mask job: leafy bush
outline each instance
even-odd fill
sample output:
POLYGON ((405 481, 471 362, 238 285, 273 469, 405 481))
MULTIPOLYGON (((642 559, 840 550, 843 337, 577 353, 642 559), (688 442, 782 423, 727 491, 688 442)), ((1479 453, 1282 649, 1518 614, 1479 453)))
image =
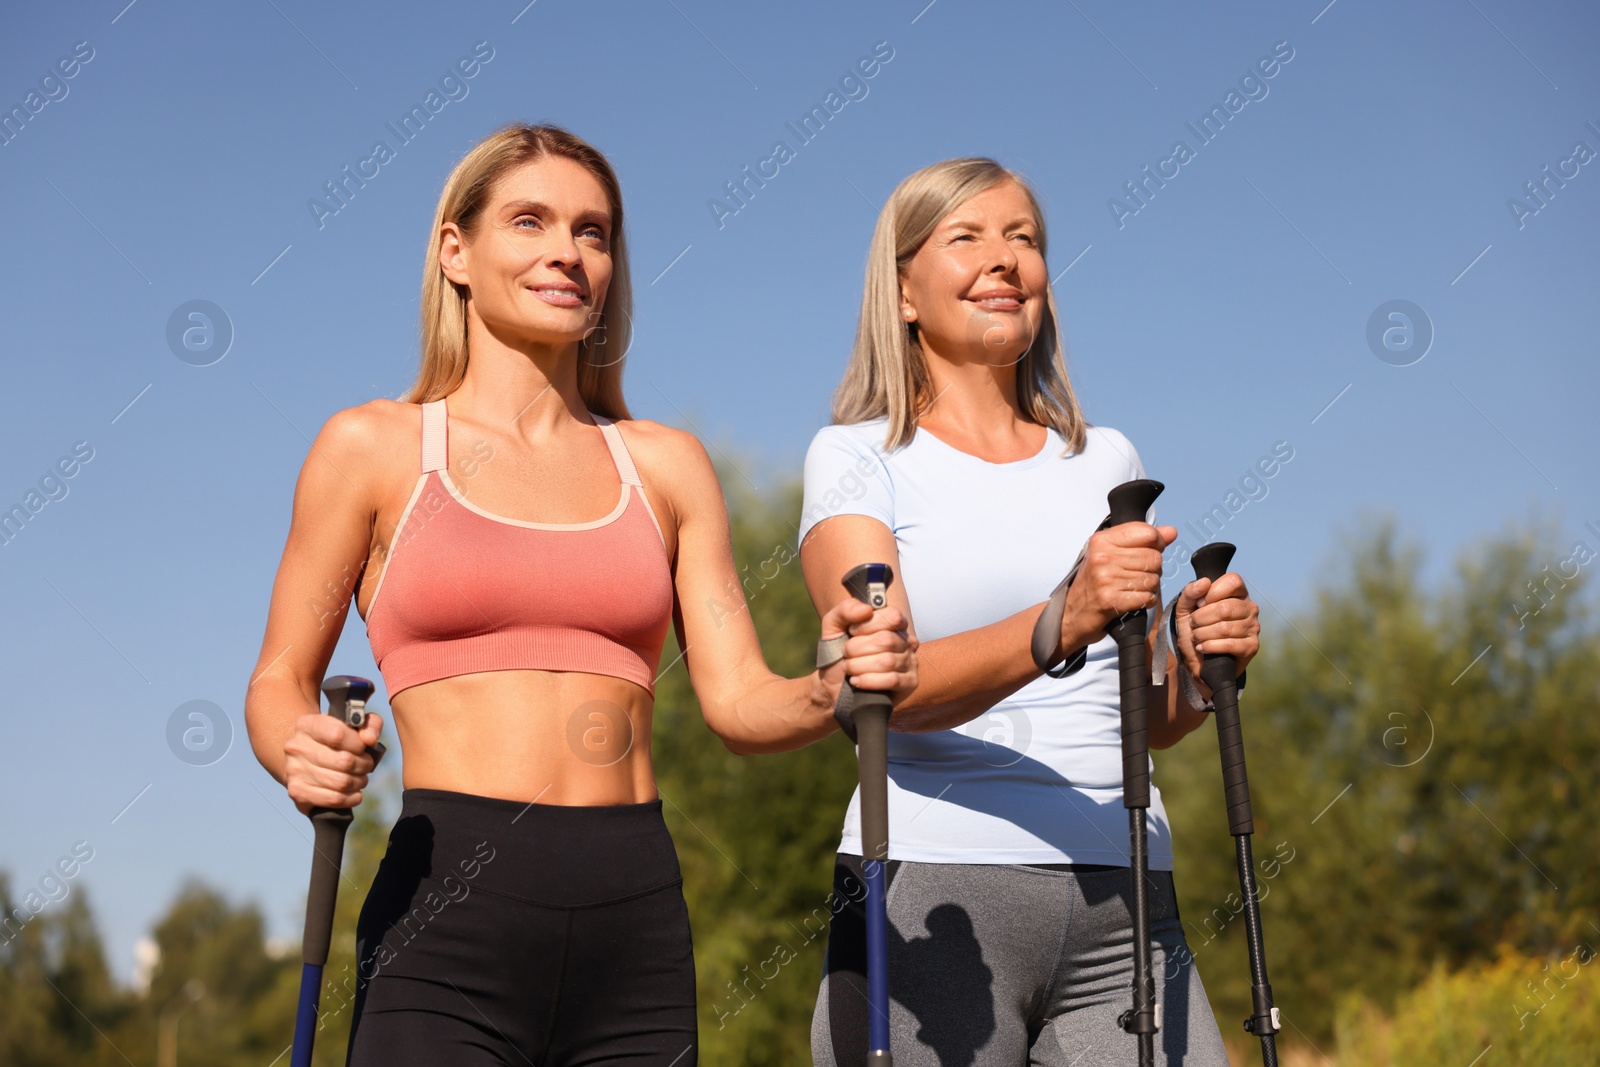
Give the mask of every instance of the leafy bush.
POLYGON ((1507 948, 1496 962, 1476 965, 1451 975, 1438 967, 1421 986, 1401 997, 1392 1014, 1386 1015, 1364 998, 1351 997, 1341 1006, 1337 1027, 1342 1062, 1363 1067, 1399 1067, 1417 1064, 1536 1063, 1544 1067, 1590 1067, 1600 1061, 1600 966, 1595 966, 1597 938, 1577 944, 1568 953, 1543 959, 1525 957, 1507 948))

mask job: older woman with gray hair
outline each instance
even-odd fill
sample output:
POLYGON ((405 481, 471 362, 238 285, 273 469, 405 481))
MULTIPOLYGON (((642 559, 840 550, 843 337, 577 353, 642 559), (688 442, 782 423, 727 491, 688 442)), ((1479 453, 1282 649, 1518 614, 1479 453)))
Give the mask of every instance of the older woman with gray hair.
MULTIPOLYGON (((892 1048, 900 1065, 1133 1065, 1138 1043, 1117 1022, 1131 1004, 1132 940, 1129 837, 1122 788, 1117 651, 1105 628, 1124 613, 1152 609, 1152 636, 1171 621, 1159 613, 1162 553, 1176 529, 1136 521, 1098 531, 1110 489, 1146 473, 1127 436, 1084 419, 1066 372, 1046 257, 1045 219, 1026 180, 989 159, 954 159, 929 166, 900 182, 881 215, 870 248, 855 349, 833 404, 833 423, 817 433, 807 454, 800 545, 805 579, 819 614, 842 600, 841 576, 863 558, 889 562, 901 578, 888 591, 918 639, 919 681, 895 706, 889 743, 888 951, 892 1048), (1085 657, 1082 668, 1058 678, 1034 665, 1029 642, 1045 598, 1087 545, 1062 615, 1059 658, 1085 657)), ((1149 813, 1152 955, 1162 1016, 1156 1062, 1226 1067, 1227 1058, 1176 910, 1170 830, 1159 792, 1153 788, 1149 813)), ((1239 574, 1188 583, 1173 601, 1178 652, 1168 667, 1165 704, 1150 708, 1150 746, 1167 748, 1205 721, 1201 653, 1231 653, 1241 671, 1259 649, 1258 613, 1239 574)), ((834 889, 848 903, 833 920, 811 1034, 814 1061, 841 1066, 867 1062, 868 1010, 859 791, 845 816, 834 889)))

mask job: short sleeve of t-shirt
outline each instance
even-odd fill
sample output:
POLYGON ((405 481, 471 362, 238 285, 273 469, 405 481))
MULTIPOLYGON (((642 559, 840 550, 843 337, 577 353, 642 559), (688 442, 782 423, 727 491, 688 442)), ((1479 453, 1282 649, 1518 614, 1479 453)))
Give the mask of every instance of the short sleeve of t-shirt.
MULTIPOLYGON (((1128 463, 1128 472, 1124 480, 1141 480, 1147 477, 1139 454, 1129 439, 1122 432, 1110 427, 1099 426, 1094 428, 1094 432, 1102 436, 1128 463)), ((1154 502, 1146 515, 1146 521, 1152 524, 1156 523, 1156 508, 1154 502)))
POLYGON ((808 449, 804 465, 802 514, 797 542, 802 545, 812 527, 824 519, 841 514, 857 514, 876 518, 894 532, 894 487, 892 478, 879 446, 887 423, 882 418, 859 424, 825 426, 816 433, 808 449))
POLYGON ((1141 479, 1146 477, 1142 461, 1136 449, 1128 438, 1122 432, 1110 427, 1098 426, 1094 430, 1111 445, 1128 463, 1128 480, 1141 479))

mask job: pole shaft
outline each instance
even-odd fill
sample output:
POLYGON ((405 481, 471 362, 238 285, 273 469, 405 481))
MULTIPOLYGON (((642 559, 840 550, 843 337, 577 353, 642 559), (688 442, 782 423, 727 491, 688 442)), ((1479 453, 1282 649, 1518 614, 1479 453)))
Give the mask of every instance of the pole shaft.
POLYGON ((1140 1067, 1152 1067, 1154 1060, 1154 1027, 1155 993, 1150 946, 1146 811, 1140 808, 1129 811, 1132 858, 1133 917, 1135 947, 1133 989, 1133 1012, 1129 1022, 1138 1038, 1140 1067))
POLYGON ((1241 889, 1245 903, 1245 918, 1248 952, 1252 981, 1253 1014, 1247 1026, 1260 1037, 1265 1067, 1278 1067, 1275 1043, 1276 1023, 1273 1017, 1273 1000, 1267 970, 1259 906, 1258 888, 1255 882, 1252 843, 1249 835, 1240 835, 1235 838, 1241 889))
POLYGON ((890 1039, 887 1011, 889 1002, 887 969, 883 966, 887 945, 884 864, 879 860, 865 859, 863 865, 867 886, 867 938, 870 947, 868 957, 869 1028, 869 1051, 888 1050, 890 1039))
POLYGON ((349 809, 314 808, 309 814, 314 827, 314 851, 308 892, 302 950, 303 965, 291 1067, 310 1067, 317 1026, 322 975, 329 951, 345 835, 354 815, 349 809))
POLYGON ((869 1051, 874 1055, 884 1054, 872 1062, 885 1063, 890 1043, 886 897, 884 865, 888 858, 887 763, 887 738, 890 703, 886 694, 858 690, 853 712, 857 733, 858 771, 861 788, 860 806, 864 868, 867 882, 866 914, 869 1011, 869 1051))
POLYGON ((318 1014, 323 965, 307 963, 303 965, 291 1062, 291 1067, 311 1067, 315 1036, 318 1024, 318 1014))
POLYGON ((1146 810, 1150 802, 1147 694, 1149 678, 1145 646, 1148 614, 1141 610, 1121 617, 1106 631, 1118 643, 1121 714, 1124 807, 1128 809, 1132 860, 1130 870, 1134 944, 1132 1006, 1124 1028, 1138 1037, 1140 1067, 1154 1067, 1154 1036, 1157 1031, 1149 924, 1148 867, 1146 810))

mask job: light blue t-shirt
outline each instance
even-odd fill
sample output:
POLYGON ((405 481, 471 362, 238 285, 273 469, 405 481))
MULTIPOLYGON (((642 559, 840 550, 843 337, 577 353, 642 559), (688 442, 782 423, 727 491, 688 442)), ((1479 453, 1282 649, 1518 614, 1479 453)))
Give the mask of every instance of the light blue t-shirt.
MULTIPOLYGON (((904 587, 918 639, 924 643, 994 623, 1048 599, 1108 510, 1108 490, 1145 472, 1127 437, 1109 427, 1089 427, 1083 452, 1062 457, 1066 442, 1051 428, 1037 456, 994 464, 956 449, 919 427, 911 443, 890 454, 884 450, 885 418, 861 423, 828 425, 817 432, 806 455, 800 545, 817 522, 837 514, 861 514, 881 520, 895 535, 900 561, 894 580, 904 587)), ((954 729, 923 733, 889 733, 889 857, 913 862, 1130 864, 1129 820, 1122 799, 1119 680, 1115 644, 1108 636, 1090 646, 1084 667, 1069 678, 1038 677, 977 717, 954 729)), ((1152 785, 1148 821, 1150 869, 1172 869, 1170 831, 1159 791, 1152 785)), ((859 788, 846 811, 840 852, 860 854, 859 788)))

